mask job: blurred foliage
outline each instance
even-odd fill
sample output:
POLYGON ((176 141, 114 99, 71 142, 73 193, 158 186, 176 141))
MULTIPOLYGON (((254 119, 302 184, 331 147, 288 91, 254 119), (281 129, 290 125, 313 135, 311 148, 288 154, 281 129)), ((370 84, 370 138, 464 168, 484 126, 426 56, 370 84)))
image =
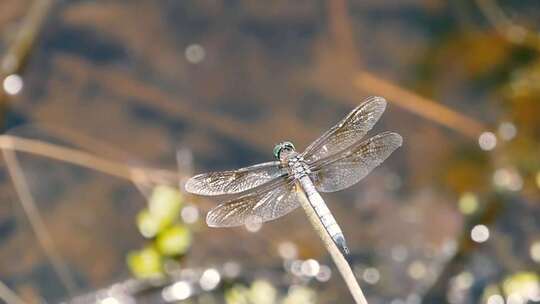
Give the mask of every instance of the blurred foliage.
POLYGON ((311 288, 299 286, 292 286, 285 295, 279 295, 277 289, 270 282, 263 280, 255 280, 249 287, 239 284, 234 285, 225 292, 225 299, 227 304, 307 304, 312 304, 316 303, 316 292, 311 288))
MULTIPOLYGON (((540 173, 540 90, 540 54, 537 48, 509 41, 493 28, 469 31, 457 28, 452 35, 446 35, 444 41, 437 43, 425 57, 424 65, 429 72, 422 75, 439 77, 420 77, 418 86, 426 92, 436 92, 452 73, 458 74, 469 87, 474 87, 477 100, 463 109, 495 113, 496 119, 490 121, 490 132, 496 136, 493 144, 484 146, 479 137, 479 143, 484 152, 468 143, 456 145, 440 167, 442 186, 450 192, 458 195, 458 209, 469 218, 462 234, 465 241, 458 246, 455 256, 451 259, 424 298, 424 303, 438 303, 442 302, 461 303, 523 303, 540 301, 538 273, 527 271, 538 268, 538 262, 527 259, 520 263, 510 261, 509 255, 519 255, 512 246, 518 246, 525 252, 534 245, 534 240, 527 239, 527 235, 537 233, 538 226, 524 224, 534 220, 540 198, 540 184, 535 180, 540 173), (492 271, 477 267, 469 283, 459 283, 464 270, 476 259, 483 259, 495 264, 492 271), (476 225, 487 225, 489 244, 483 245, 471 241, 476 225), (531 218, 514 217, 519 208, 530 208, 531 218), (515 272, 496 284, 500 273, 515 272), (514 232, 515 226, 522 226, 520 235, 514 232), (485 251, 488 247, 495 251, 488 255, 485 251), (442 63, 453 57, 450 65, 442 63), (483 291, 483 297, 479 298, 478 290, 483 291), (459 292, 459 287, 466 291, 459 292), (530 206, 524 207, 521 202, 530 206)), ((495 1, 476 1, 480 5, 492 5, 488 11, 498 10, 495 1)), ((495 24, 496 28, 507 26, 517 28, 517 25, 495 24)))
POLYGON ((135 276, 141 278, 153 278, 161 276, 163 273, 163 266, 162 255, 153 247, 149 247, 136 251, 128 253, 127 262, 130 269, 135 276))
POLYGON ((484 302, 489 304, 504 303, 506 297, 507 299, 507 303, 528 303, 530 302, 535 303, 540 302, 540 278, 538 274, 533 272, 518 272, 507 277, 501 282, 487 286, 482 297, 484 302))
POLYGON ((128 254, 127 261, 129 267, 134 276, 141 278, 148 278, 157 277, 165 275, 164 270, 164 265, 169 259, 178 260, 187 252, 191 244, 191 229, 181 221, 180 214, 183 203, 183 198, 179 190, 169 186, 159 185, 154 188, 148 202, 148 207, 140 211, 137 217, 137 224, 140 234, 146 238, 150 239, 150 244, 138 251, 133 251, 128 254))

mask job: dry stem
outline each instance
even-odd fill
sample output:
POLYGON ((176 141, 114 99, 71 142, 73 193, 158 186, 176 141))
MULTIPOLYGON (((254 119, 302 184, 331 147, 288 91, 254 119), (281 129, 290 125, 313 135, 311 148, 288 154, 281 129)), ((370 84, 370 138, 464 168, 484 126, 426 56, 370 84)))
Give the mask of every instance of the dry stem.
POLYGON ((70 295, 73 295, 77 289, 75 281, 69 269, 57 251, 53 240, 48 232, 42 218, 37 209, 36 204, 31 194, 15 154, 12 150, 1 149, 9 172, 9 173, 22 206, 29 220, 31 226, 41 246, 56 272, 59 276, 60 280, 67 290, 70 295))
POLYGON ((6 285, 2 282, 0 280, 0 299, 4 301, 5 303, 10 304, 22 304, 26 303, 6 285))

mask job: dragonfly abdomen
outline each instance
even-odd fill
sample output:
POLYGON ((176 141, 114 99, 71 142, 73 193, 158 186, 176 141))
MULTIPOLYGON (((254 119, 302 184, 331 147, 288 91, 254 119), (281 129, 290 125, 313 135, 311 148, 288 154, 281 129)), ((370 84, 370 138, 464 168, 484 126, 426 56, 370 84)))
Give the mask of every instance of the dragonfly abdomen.
POLYGON ((322 224, 328 233, 336 244, 345 254, 349 254, 349 250, 346 244, 344 236, 342 231, 326 204, 320 195, 316 190, 310 178, 306 175, 305 175, 298 179, 300 183, 307 196, 309 201, 315 212, 321 221, 322 224))

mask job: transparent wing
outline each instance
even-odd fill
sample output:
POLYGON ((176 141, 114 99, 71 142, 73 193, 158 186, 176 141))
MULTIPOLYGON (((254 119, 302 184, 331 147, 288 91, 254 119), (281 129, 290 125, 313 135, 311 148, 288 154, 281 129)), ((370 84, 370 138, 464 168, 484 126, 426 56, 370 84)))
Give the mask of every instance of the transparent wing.
POLYGON ((341 152, 320 160, 311 165, 312 172, 310 176, 318 190, 322 192, 333 192, 347 188, 358 182, 372 171, 376 167, 380 164, 396 149, 402 145, 402 138, 399 134, 391 132, 384 132, 352 146, 341 152))
POLYGON ((208 212, 206 219, 208 226, 213 227, 227 227, 240 226, 251 222, 258 223, 269 221, 280 217, 297 208, 300 204, 297 198, 296 186, 294 180, 290 178, 280 178, 279 180, 273 181, 266 185, 264 185, 255 191, 222 203, 208 212))
POLYGON ((373 96, 366 99, 357 107, 353 110, 341 121, 326 132, 319 138, 306 148, 302 155, 305 160, 309 163, 327 157, 344 149, 357 142, 367 134, 367 133, 379 119, 386 107, 386 100, 381 97, 373 96))
POLYGON ((188 180, 185 186, 185 190, 191 193, 210 196, 214 195, 235 194, 249 190, 286 174, 285 170, 281 169, 279 161, 272 161, 234 170, 200 174, 193 177, 188 180))

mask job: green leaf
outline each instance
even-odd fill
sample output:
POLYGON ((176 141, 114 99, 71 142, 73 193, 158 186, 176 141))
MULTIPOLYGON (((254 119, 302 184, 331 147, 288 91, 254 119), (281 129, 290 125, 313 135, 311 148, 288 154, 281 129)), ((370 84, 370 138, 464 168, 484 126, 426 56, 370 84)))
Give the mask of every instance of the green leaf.
POLYGON ((178 255, 183 254, 188 250, 191 244, 191 233, 189 229, 182 225, 178 224, 165 230, 159 234, 157 238, 156 245, 159 251, 163 254, 167 256, 174 256, 178 255))
POLYGON ((249 298, 252 303, 263 304, 274 304, 277 298, 277 291, 275 287, 267 281, 263 280, 257 280, 252 283, 249 294, 249 298))
POLYGON ((128 254, 127 261, 128 266, 133 275, 139 278, 153 278, 162 276, 163 271, 162 266, 162 257, 156 249, 152 247, 148 247, 138 251, 133 251, 128 254))
POLYGON ((155 187, 150 198, 149 203, 149 210, 152 215, 157 217, 161 219, 166 218, 174 217, 178 216, 182 203, 182 196, 178 189, 169 186, 163 185, 155 187))
POLYGON ((137 226, 140 232, 144 237, 149 238, 155 237, 158 233, 164 226, 164 222, 159 220, 158 218, 154 216, 146 209, 139 211, 137 218, 137 226))
POLYGON ((239 284, 235 284, 233 287, 225 292, 225 302, 228 304, 252 304, 249 300, 249 292, 248 288, 243 285, 239 284))

